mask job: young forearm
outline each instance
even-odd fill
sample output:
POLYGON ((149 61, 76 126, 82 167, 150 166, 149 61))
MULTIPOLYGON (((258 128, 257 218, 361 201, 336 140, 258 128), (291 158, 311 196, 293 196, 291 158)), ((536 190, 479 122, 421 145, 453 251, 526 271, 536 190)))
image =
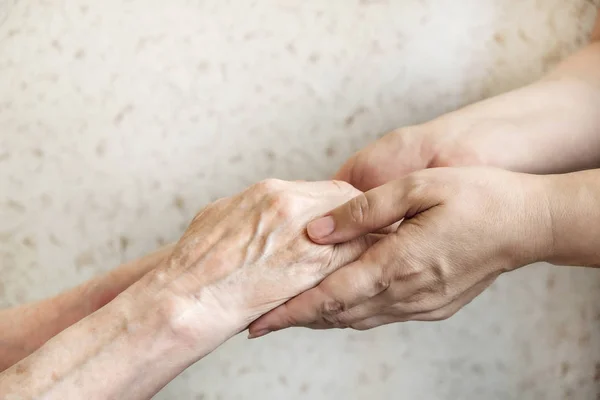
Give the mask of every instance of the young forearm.
POLYGON ((171 252, 172 246, 168 246, 142 258, 126 263, 105 275, 94 279, 52 298, 10 309, 0 311, 0 371, 4 370, 30 354, 43 345, 46 341, 73 324, 104 306, 129 286, 155 267, 171 252))
POLYGON ((545 201, 551 235, 546 253, 541 261, 545 261, 560 265, 566 265, 600 267, 600 169, 565 174, 540 177, 544 182, 545 201))
POLYGON ((434 131, 443 132, 447 139, 440 141, 439 146, 447 146, 448 141, 458 142, 462 147, 471 149, 477 156, 477 163, 523 172, 536 173, 561 173, 600 167, 600 72, 600 41, 595 41, 567 59, 539 81, 525 87, 491 98, 438 118, 430 123, 434 131), (453 139, 453 132, 458 132, 459 138, 453 139))
POLYGON ((596 168, 600 167, 600 41, 595 41, 563 62, 538 83, 539 87, 545 89, 548 96, 552 96, 552 87, 556 93, 555 98, 548 100, 549 106, 533 124, 523 143, 531 151, 523 156, 520 162, 524 169, 531 172, 550 173, 562 173, 596 168))

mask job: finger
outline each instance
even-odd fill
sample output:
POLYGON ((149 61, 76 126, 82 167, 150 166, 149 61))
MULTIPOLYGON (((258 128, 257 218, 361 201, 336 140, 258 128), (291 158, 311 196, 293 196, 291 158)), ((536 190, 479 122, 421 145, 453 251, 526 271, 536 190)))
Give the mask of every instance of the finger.
POLYGON ((389 310, 391 305, 395 305, 399 299, 407 298, 417 293, 422 286, 422 282, 418 280, 414 279, 399 284, 396 282, 397 287, 391 290, 391 287, 386 290, 346 311, 338 316, 339 322, 350 326, 365 319, 379 315, 384 314, 389 310))
MULTIPOLYGON (((338 317, 343 315, 345 310, 349 309, 377 295, 386 289, 388 282, 383 271, 389 269, 388 265, 393 262, 396 257, 395 252, 389 250, 397 247, 398 238, 394 236, 370 234, 362 237, 377 242, 364 252, 359 260, 333 273, 314 289, 307 291, 288 301, 285 305, 271 311, 251 325, 251 337, 261 336, 271 331, 283 329, 292 326, 303 326, 312 328, 339 327, 344 323, 343 319, 338 317)), ((352 244, 355 240, 338 246, 340 247, 352 244)), ((334 258, 341 256, 337 253, 334 258)))
POLYGON ((322 321, 331 327, 336 325, 336 315, 376 295, 385 289, 387 285, 381 274, 382 268, 373 264, 366 264, 359 260, 333 273, 316 287, 305 292, 290 300, 286 304, 275 309, 255 321, 250 327, 250 337, 258 337, 272 331, 279 330, 292 326, 307 326, 322 321))
POLYGON ((464 306, 480 294, 496 279, 497 275, 495 274, 485 278, 476 284, 466 289, 456 287, 457 294, 453 297, 447 298, 441 298, 435 299, 433 296, 429 297, 421 297, 416 301, 410 301, 410 298, 406 301, 398 303, 394 306, 395 315, 411 315, 415 316, 420 315, 427 318, 423 320, 438 320, 440 315, 447 314, 446 311, 452 310, 452 305, 462 304, 464 306))
POLYGON ((389 250, 397 247, 398 238, 392 235, 384 236, 372 234, 366 237, 378 237, 370 240, 379 240, 363 253, 358 260, 333 273, 326 278, 316 287, 303 293, 288 301, 285 305, 275 309, 261 317, 251 325, 250 337, 258 337, 274 330, 278 330, 293 326, 300 326, 313 327, 320 324, 329 327, 334 327, 337 315, 377 295, 387 289, 389 285, 389 279, 384 272, 396 257, 395 252, 389 250))
POLYGON ((413 314, 408 314, 400 316, 396 315, 377 315, 358 321, 352 322, 349 326, 353 329, 362 331, 372 329, 377 327, 394 323, 398 323, 414 321, 428 322, 437 321, 443 318, 434 319, 427 313, 417 313, 413 314))
POLYGON ((391 225, 406 217, 410 217, 439 203, 435 194, 423 179, 416 179, 412 177, 406 177, 389 183, 359 195, 329 213, 325 216, 309 223, 307 227, 307 232, 313 241, 323 244, 328 244, 344 242, 365 234, 391 225))
POLYGON ((357 330, 362 331, 372 329, 381 326, 397 322, 400 322, 397 316, 391 315, 378 315, 366 319, 354 322, 350 326, 351 328, 357 330))
POLYGON ((415 312, 406 312, 403 310, 415 310, 410 307, 404 309, 395 307, 393 313, 388 312, 386 315, 372 315, 360 320, 351 321, 349 324, 353 329, 364 330, 395 322, 420 321, 438 321, 447 319, 454 315, 467 305, 486 289, 496 279, 497 275, 494 275, 483 280, 453 300, 440 307, 430 310, 415 312))

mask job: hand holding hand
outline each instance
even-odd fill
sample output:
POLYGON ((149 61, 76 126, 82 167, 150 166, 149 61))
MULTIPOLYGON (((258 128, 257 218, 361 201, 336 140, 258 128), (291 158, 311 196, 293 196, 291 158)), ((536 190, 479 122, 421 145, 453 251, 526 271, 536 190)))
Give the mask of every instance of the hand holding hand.
POLYGON ((371 247, 356 261, 334 272, 316 287, 300 295, 255 321, 250 328, 251 335, 256 336, 291 326, 306 326, 315 328, 344 327, 367 329, 397 321, 418 320, 428 321, 448 318, 483 291, 499 274, 539 260, 552 239, 542 177, 488 168, 475 167, 430 169, 414 173, 362 194, 309 225, 307 230, 314 241, 326 245, 345 242, 403 220, 395 232, 389 234, 371 247))
POLYGON ((229 337, 244 329, 256 318, 302 292, 313 287, 335 269, 354 260, 368 247, 370 238, 364 237, 342 244, 320 245, 311 241, 306 234, 306 225, 313 218, 349 200, 360 193, 347 183, 331 181, 325 182, 289 182, 269 180, 253 186, 239 195, 217 201, 204 209, 196 216, 164 265, 149 274, 144 291, 158 293, 168 304, 166 312, 175 332, 193 345, 200 341, 205 347, 208 339, 201 334, 209 328, 214 334, 209 347, 215 347, 229 337))

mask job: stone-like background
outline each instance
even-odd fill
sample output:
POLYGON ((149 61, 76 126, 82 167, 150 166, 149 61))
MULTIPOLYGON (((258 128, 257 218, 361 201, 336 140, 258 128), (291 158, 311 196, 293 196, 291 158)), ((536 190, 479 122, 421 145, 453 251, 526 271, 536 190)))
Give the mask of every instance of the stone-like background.
MULTIPOLYGON (((212 199, 233 194, 262 178, 309 179, 328 178, 351 153, 390 129, 428 119, 465 104, 528 83, 583 43, 594 19, 594 5, 583 0, 260 0, 127 0, 0 0, 0 307, 47 297, 177 238, 196 211, 212 199)), ((254 342, 239 336, 167 386, 157 399, 564 399, 596 399, 600 394, 600 272, 538 265, 504 277, 466 309, 443 323, 405 323, 365 332, 288 330, 254 342)))

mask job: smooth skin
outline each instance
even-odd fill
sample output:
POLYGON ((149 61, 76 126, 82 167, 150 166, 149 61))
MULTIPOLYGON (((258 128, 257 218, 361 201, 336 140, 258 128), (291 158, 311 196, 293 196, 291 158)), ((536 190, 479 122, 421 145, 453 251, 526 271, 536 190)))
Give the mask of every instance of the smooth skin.
POLYGON ((424 124, 394 131, 350 158, 335 176, 366 192, 308 225, 308 234, 318 244, 341 243, 384 228, 392 231, 353 263, 335 272, 316 287, 300 295, 262 317, 250 326, 250 338, 292 326, 305 326, 315 328, 348 327, 363 330, 395 322, 414 320, 429 321, 449 318, 479 294, 501 274, 541 260, 558 265, 600 266, 600 168, 600 133, 600 16, 590 44, 566 60, 541 80, 523 88, 477 103, 424 124))

